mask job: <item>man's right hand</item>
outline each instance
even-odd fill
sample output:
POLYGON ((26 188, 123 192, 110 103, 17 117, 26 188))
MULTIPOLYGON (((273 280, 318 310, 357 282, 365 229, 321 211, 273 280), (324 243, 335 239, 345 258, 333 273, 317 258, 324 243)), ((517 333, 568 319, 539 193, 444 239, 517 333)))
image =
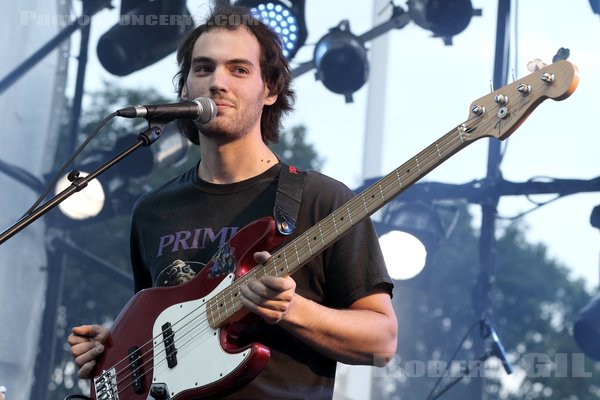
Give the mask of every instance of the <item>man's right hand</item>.
POLYGON ((78 374, 79 378, 87 379, 91 377, 91 373, 96 363, 96 359, 104 350, 104 345, 110 336, 110 331, 106 328, 100 325, 84 325, 72 328, 72 332, 68 338, 68 342, 71 347, 71 352, 76 364, 78 368, 78 374))

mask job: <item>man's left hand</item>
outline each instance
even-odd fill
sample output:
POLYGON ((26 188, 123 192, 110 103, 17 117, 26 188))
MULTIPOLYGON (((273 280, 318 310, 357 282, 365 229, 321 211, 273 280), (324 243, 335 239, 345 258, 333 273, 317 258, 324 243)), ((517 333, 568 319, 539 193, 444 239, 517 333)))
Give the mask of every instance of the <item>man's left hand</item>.
MULTIPOLYGON (((269 324, 275 324, 281 321, 290 310, 294 302, 296 283, 291 277, 284 277, 264 276, 257 279, 250 279, 246 285, 242 285, 241 290, 241 300, 244 307, 248 310, 255 313, 261 317, 269 324)), ((265 262, 271 255, 267 252, 258 252, 254 254, 255 260, 260 263, 265 262)))

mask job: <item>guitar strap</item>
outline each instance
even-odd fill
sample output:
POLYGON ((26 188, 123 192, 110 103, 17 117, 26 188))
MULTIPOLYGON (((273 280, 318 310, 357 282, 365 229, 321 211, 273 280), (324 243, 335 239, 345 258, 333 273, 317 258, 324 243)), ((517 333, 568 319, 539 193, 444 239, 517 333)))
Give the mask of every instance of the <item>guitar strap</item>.
POLYGON ((274 209, 274 216, 278 232, 283 235, 290 235, 295 228, 301 199, 306 176, 306 171, 301 170, 282 162, 279 178, 274 209))

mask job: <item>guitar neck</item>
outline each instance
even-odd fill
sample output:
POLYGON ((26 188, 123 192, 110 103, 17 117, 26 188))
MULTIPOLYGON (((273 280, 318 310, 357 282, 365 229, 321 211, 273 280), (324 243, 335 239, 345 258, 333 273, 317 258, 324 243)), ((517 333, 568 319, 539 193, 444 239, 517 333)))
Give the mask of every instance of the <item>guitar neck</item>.
POLYGON ((256 274, 260 274, 276 276, 284 276, 292 274, 302 267, 305 263, 335 242, 350 229, 377 211, 413 184, 471 142, 465 137, 463 129, 459 127, 447 133, 440 139, 378 181, 337 209, 328 216, 276 252, 272 256, 256 274))
POLYGON ((466 129, 463 124, 447 133, 428 147, 337 209, 314 226, 275 252, 265 263, 254 268, 238 279, 208 302, 207 307, 208 320, 211 326, 218 327, 241 311, 242 305, 239 299, 240 287, 249 279, 264 276, 287 276, 293 274, 310 260, 335 242, 351 228, 384 206, 398 195, 454 154, 475 140, 468 137, 466 129))

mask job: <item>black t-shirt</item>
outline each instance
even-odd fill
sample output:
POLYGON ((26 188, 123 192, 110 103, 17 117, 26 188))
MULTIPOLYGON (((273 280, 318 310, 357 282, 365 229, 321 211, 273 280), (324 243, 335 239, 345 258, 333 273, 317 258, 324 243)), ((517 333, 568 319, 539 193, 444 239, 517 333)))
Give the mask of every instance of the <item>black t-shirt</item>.
MULTIPOLYGON (((177 285, 190 279, 208 262, 215 252, 241 228, 261 217, 272 216, 281 164, 277 164, 259 176, 237 183, 221 185, 204 182, 197 176, 196 167, 158 189, 143 196, 138 202, 133 212, 131 236, 131 257, 136 291, 149 287, 177 285)), ((341 238, 292 275, 297 284, 296 293, 331 308, 346 308, 378 286, 391 294, 392 282, 387 273, 372 223, 368 219, 353 227, 341 238)), ((298 340, 276 325, 270 325, 261 321, 248 327, 242 334, 242 341, 257 342, 269 347, 271 356, 266 368, 251 382, 229 398, 236 399, 327 399, 332 398, 336 361, 322 355, 298 340)), ((314 171, 307 171, 296 228, 289 241, 316 224, 352 197, 354 193, 341 183, 314 171)))

